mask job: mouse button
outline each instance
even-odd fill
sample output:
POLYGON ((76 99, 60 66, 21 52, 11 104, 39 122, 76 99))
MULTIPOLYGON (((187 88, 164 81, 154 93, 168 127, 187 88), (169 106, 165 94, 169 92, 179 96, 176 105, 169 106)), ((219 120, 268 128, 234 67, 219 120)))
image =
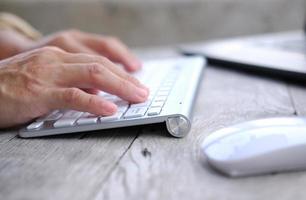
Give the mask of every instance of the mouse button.
POLYGON ((204 149, 209 157, 213 158, 216 160, 226 160, 231 158, 235 152, 237 146, 241 146, 249 142, 250 141, 250 137, 248 135, 241 133, 237 133, 239 134, 232 134, 221 139, 208 146, 208 148, 204 149))
POLYGON ((207 136, 204 140, 202 144, 202 148, 206 148, 210 145, 224 137, 226 137, 226 136, 236 132, 241 129, 234 126, 231 127, 225 128, 224 128, 214 132, 207 136))
POLYGON ((237 146, 242 146, 250 142, 251 138, 251 135, 250 135, 245 132, 237 132, 239 133, 229 135, 229 136, 223 138, 218 142, 222 145, 232 145, 236 147, 237 146))
POLYGON ((233 147, 230 145, 224 145, 218 142, 215 142, 215 143, 209 146, 205 149, 203 149, 204 152, 207 157, 212 160, 218 161, 222 161, 226 160, 231 157, 234 151, 233 147))
POLYGON ((263 129, 261 133, 263 134, 258 134, 258 130, 249 132, 250 136, 250 139, 248 143, 244 143, 243 145, 239 145, 239 144, 235 146, 235 158, 238 159, 248 158, 251 157, 265 154, 285 147, 288 145, 288 141, 286 136, 282 134, 276 134, 273 132, 269 132, 268 136, 266 133, 270 130, 265 130, 263 129))

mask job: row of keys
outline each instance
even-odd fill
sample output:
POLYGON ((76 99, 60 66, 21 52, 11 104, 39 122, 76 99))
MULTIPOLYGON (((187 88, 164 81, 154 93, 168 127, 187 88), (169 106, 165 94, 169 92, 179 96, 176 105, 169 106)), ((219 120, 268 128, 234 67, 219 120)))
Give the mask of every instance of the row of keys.
POLYGON ((80 125, 98 124, 97 123, 99 122, 97 121, 104 122, 112 121, 120 119, 123 114, 122 112, 118 112, 115 114, 111 116, 106 116, 100 117, 102 116, 96 116, 89 113, 84 113, 80 112, 80 114, 81 114, 79 118, 61 119, 55 122, 54 125, 55 128, 65 127, 74 126, 75 124, 80 125))
POLYGON ((29 130, 37 129, 43 126, 44 122, 51 121, 55 121, 53 125, 56 128, 66 127, 73 126, 76 124, 79 125, 83 125, 96 124, 100 121, 101 123, 106 122, 114 121, 119 119, 123 116, 124 119, 128 119, 141 117, 145 115, 147 113, 148 116, 152 116, 157 115, 161 112, 161 107, 148 109, 147 107, 139 107, 135 106, 137 107, 132 107, 126 111, 125 115, 123 111, 118 110, 114 115, 108 116, 97 116, 89 113, 85 113, 77 111, 70 110, 63 113, 58 110, 55 111, 48 115, 49 116, 43 117, 38 119, 27 127, 28 131, 29 130))
MULTIPOLYGON (((79 125, 85 125, 96 124, 100 121, 101 123, 106 122, 108 122, 118 120, 123 116, 124 119, 128 119, 140 117, 144 116, 146 112, 148 116, 152 116, 157 115, 161 112, 161 108, 160 107, 156 108, 152 108, 147 111, 147 108, 143 107, 136 107, 138 108, 133 108, 128 110, 125 114, 124 117, 122 112, 117 112, 116 114, 109 116, 96 116, 89 113, 85 113, 74 111, 70 111, 66 112, 69 114, 63 114, 63 118, 60 119, 56 121, 53 125, 55 128, 59 128, 73 126, 76 124, 79 125), (69 115, 69 117, 64 117, 65 115, 69 115), (70 112, 74 112, 73 114, 70 112), (74 115, 74 117, 71 116, 74 115)), ((35 122, 34 122, 27 127, 28 130, 37 129, 43 126, 43 125, 45 121, 40 120, 35 122)))

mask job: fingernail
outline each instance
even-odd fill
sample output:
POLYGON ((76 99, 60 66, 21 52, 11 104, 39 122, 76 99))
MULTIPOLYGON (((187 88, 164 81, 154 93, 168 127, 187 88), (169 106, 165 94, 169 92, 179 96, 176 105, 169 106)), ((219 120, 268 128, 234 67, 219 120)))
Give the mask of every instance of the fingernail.
POLYGON ((141 69, 142 64, 138 59, 134 59, 129 62, 130 67, 134 69, 135 70, 139 69, 140 67, 141 69))
POLYGON ((143 98, 147 98, 148 94, 148 91, 144 89, 138 89, 137 95, 143 99, 143 98))
POLYGON ((140 83, 139 87, 140 85, 140 87, 148 92, 149 90, 149 88, 144 85, 140 83))
POLYGON ((117 110, 117 106, 116 105, 112 103, 108 103, 108 104, 109 105, 105 106, 105 110, 108 114, 112 114, 116 112, 117 110))

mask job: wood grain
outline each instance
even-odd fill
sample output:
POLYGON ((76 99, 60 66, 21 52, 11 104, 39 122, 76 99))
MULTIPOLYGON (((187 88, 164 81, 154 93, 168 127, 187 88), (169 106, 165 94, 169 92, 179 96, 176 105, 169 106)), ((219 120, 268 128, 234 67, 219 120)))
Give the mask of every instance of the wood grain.
POLYGON ((288 116, 293 115, 295 111, 292 106, 291 99, 285 83, 222 69, 207 68, 195 109, 192 132, 185 138, 177 139, 166 137, 166 132, 149 128, 143 130, 139 137, 137 137, 132 146, 118 164, 104 184, 103 189, 96 195, 96 199, 196 199, 284 199, 305 198, 304 187, 306 183, 306 174, 301 172, 237 179, 229 179, 218 174, 210 169, 200 155, 200 145, 204 138, 213 131, 228 125, 247 120, 275 116, 288 116))
POLYGON ((289 87, 289 91, 292 97, 292 101, 297 115, 305 116, 306 114, 306 83, 305 86, 301 85, 290 85, 289 87))
POLYGON ((36 139, 25 139, 15 138, 5 144, 1 144, 0 159, 0 199, 89 199, 99 188, 101 184, 115 166, 120 158, 129 147, 138 133, 138 129, 132 128, 127 129, 116 129, 105 131, 99 131, 85 135, 80 134, 36 139))

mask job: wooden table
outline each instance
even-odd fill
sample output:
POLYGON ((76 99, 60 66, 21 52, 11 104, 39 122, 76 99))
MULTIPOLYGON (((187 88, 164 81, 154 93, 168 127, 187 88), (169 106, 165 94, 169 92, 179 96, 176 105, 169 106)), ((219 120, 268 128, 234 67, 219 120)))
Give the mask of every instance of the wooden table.
MULTIPOLYGON (((223 176, 210 169, 200 155, 200 144, 207 135, 220 128, 243 121, 267 117, 280 116, 306 115, 306 87, 294 85, 278 80, 274 80, 231 70, 209 66, 206 70, 195 107, 192 130, 187 137, 180 139, 170 137, 163 126, 147 126, 116 129, 35 139, 21 139, 16 136, 16 131, 3 131, 0 135, 0 200, 19 199, 65 199, 69 200, 90 199, 109 199, 113 200, 122 199, 139 200, 150 199, 166 200, 219 199, 237 200, 254 199, 305 199, 306 172, 286 173, 246 178, 232 179, 223 176)), ((173 51, 159 51, 159 55, 170 55, 173 51)), ((150 56, 157 56, 156 52, 144 51, 150 56)))

